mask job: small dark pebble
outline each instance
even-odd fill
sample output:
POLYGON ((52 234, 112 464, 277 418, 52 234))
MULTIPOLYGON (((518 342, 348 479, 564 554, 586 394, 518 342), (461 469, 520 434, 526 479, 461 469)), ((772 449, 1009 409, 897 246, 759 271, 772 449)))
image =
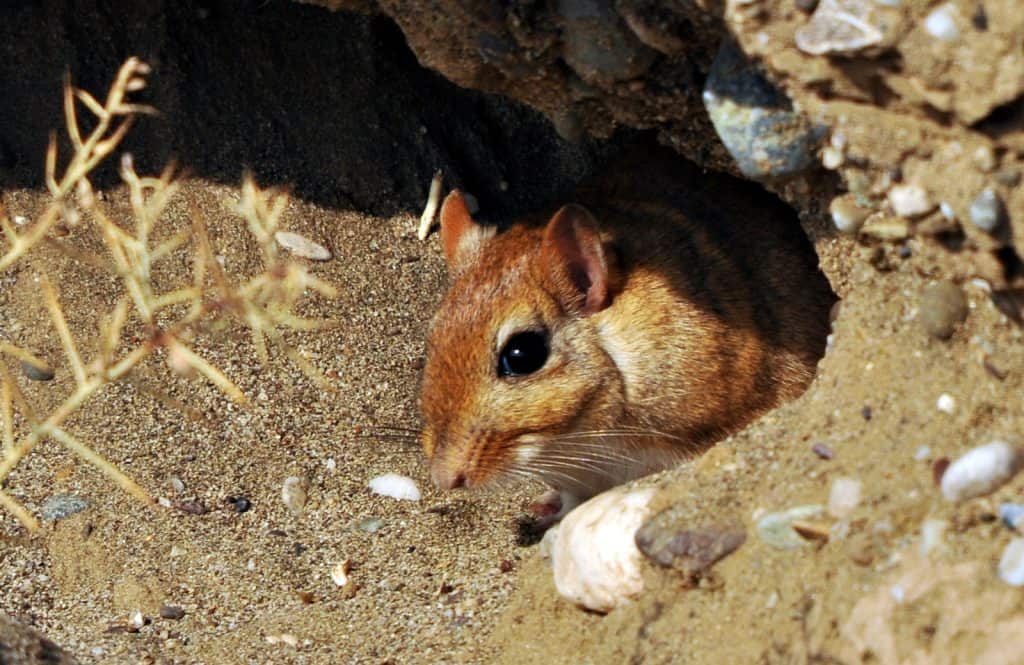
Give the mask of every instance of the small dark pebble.
POLYGON ((911 257, 913 253, 912 249, 909 245, 903 244, 898 249, 898 256, 902 259, 907 259, 911 257))
POLYGON ((943 477, 950 464, 950 459, 943 457, 936 460, 935 461, 932 466, 933 480, 936 486, 940 485, 943 477))
POLYGON ((428 508, 424 511, 427 513, 442 515, 448 515, 451 511, 451 506, 444 504, 440 504, 428 508))
POLYGON ((304 591, 297 592, 297 596, 302 603, 306 605, 310 605, 316 603, 316 596, 312 592, 304 591))
POLYGON ((866 405, 861 408, 861 415, 865 421, 870 421, 872 418, 872 410, 870 406, 866 405))
POLYGON ((288 535, 285 531, 278 529, 272 529, 267 532, 268 536, 280 537, 284 537, 288 535))
POLYGON ((188 514, 197 515, 207 514, 208 510, 204 504, 198 501, 181 501, 175 503, 174 506, 179 510, 188 514))
POLYGON ((182 619, 185 614, 184 610, 180 607, 172 605, 163 605, 159 610, 159 616, 162 618, 176 621, 182 619))
POLYGON ((454 586, 446 582, 442 582, 442 583, 439 587, 438 591, 438 595, 442 595, 451 594, 454 590, 454 586))
POLYGON ((506 559, 501 561, 499 565, 499 569, 501 573, 508 573, 514 570, 514 565, 511 561, 506 559))
POLYGON ((231 502, 235 512, 240 513, 244 513, 251 509, 251 501, 246 497, 235 497, 231 502))
POLYGON ((133 633, 139 630, 133 626, 127 626, 129 625, 114 623, 116 624, 109 624, 104 631, 105 634, 112 634, 133 633))
POLYGON ((23 374, 30 380, 43 382, 50 381, 55 377, 55 373, 53 369, 47 366, 39 366, 22 360, 20 364, 23 374))
POLYGON ((292 551, 293 555, 298 556, 302 555, 308 548, 304 545, 297 542, 292 544, 292 551))
POLYGON ((988 28, 988 18, 983 5, 979 3, 976 8, 971 20, 974 27, 980 31, 986 31, 988 28))
POLYGON ((926 288, 922 293, 919 318, 922 326, 929 335, 937 339, 949 339, 953 334, 958 326, 966 319, 968 312, 967 300, 959 286, 949 281, 941 281, 926 288))
POLYGON ((672 567, 682 572, 688 577, 700 574, 744 544, 747 535, 739 524, 709 525, 691 529, 683 527, 676 522, 671 509, 656 516, 641 527, 635 534, 634 541, 642 553, 655 563, 665 567, 672 567))
POLYGON ((794 4, 798 10, 806 13, 810 13, 814 11, 818 4, 818 0, 795 0, 794 4))
POLYGON ((827 445, 823 443, 816 443, 811 448, 812 452, 820 458, 826 460, 832 460, 835 456, 834 451, 827 445))

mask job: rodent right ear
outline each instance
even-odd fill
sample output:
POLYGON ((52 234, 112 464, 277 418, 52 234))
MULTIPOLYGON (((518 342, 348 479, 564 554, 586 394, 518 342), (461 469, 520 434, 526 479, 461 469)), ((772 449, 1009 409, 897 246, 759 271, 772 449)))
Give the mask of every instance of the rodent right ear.
POLYGON ((494 235, 495 229, 491 227, 484 227, 478 224, 472 219, 464 198, 460 191, 456 189, 450 192, 445 199, 441 211, 441 239, 443 248, 450 270, 455 274, 474 261, 484 243, 494 235))

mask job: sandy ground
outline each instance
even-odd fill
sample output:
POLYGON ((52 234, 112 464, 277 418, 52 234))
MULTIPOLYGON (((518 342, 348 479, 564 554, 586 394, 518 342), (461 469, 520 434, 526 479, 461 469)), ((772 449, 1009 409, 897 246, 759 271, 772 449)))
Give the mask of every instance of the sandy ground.
MULTIPOLYGON (((47 444, 11 477, 7 490, 37 513, 46 498, 69 492, 90 502, 86 511, 47 526, 38 538, 27 539, 9 516, 2 518, 0 611, 25 619, 86 662, 444 662, 461 646, 470 645, 475 660, 486 661, 478 644, 513 589, 522 561, 531 551, 516 545, 515 516, 526 494, 440 495, 429 485, 416 441, 374 436, 375 426, 417 426, 416 394, 425 325, 443 286, 444 268, 435 240, 418 242, 413 217, 374 218, 293 201, 285 216, 285 226, 332 248, 332 260, 309 265, 315 274, 340 287, 337 301, 312 301, 303 313, 337 322, 330 331, 290 336, 296 348, 333 379, 339 393, 325 395, 283 358, 264 368, 255 359, 246 334, 229 332, 200 348, 254 400, 252 410, 239 409, 206 383, 175 378, 157 358, 133 377, 135 384, 111 385, 68 424, 70 430, 115 462, 159 498, 200 502, 210 511, 198 516, 175 508, 143 507, 55 444, 47 444), (424 494, 420 502, 401 502, 369 493, 367 480, 390 471, 414 477, 424 494), (281 499, 282 482, 291 474, 309 478, 309 501, 301 515, 292 515, 281 499), (332 566, 350 560, 350 583, 339 589, 329 576, 332 566), (122 632, 135 609, 152 621, 135 634, 122 632), (162 604, 180 606, 186 614, 179 621, 158 618, 162 604), (154 389, 189 406, 184 414, 152 396, 154 389), (226 499, 247 496, 253 508, 239 515, 226 499), (282 635, 294 636, 298 646, 266 642, 282 635), (380 519, 379 530, 367 534, 365 520, 380 519), (170 479, 181 479, 185 491, 176 493, 170 479)), ((88 357, 99 312, 109 309, 119 292, 115 283, 98 270, 82 267, 52 251, 41 251, 29 264, 4 276, 0 313, 4 333, 34 348, 59 367, 54 382, 25 384, 39 407, 51 406, 74 385, 38 299, 36 269, 45 269, 60 287, 70 323, 88 357)), ((205 210, 217 246, 233 274, 254 272, 254 251, 224 203, 236 195, 232 188, 191 180, 168 215, 168 230, 183 222, 187 199, 205 210)), ((31 192, 8 192, 3 201, 12 214, 31 214, 41 197, 31 192)), ((167 284, 187 277, 188 262, 170 260, 160 278, 167 284)), ((99 249, 88 229, 76 229, 62 241, 99 249)), ((111 209, 124 206, 122 191, 108 197, 111 209)))

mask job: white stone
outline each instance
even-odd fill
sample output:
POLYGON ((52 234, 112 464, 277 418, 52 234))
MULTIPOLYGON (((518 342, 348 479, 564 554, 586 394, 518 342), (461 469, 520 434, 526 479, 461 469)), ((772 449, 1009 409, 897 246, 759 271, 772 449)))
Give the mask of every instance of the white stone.
POLYGON ((1008 543, 1003 552, 998 565, 998 573, 1000 578, 1009 585, 1017 587, 1024 586, 1024 538, 1017 537, 1013 539, 1008 543))
POLYGON ((889 190, 888 199, 895 213, 903 217, 914 217, 923 215, 933 210, 935 206, 930 200, 927 193, 922 187, 912 184, 896 185, 889 190))
POLYGON ((859 503, 861 498, 861 482, 855 479, 840 477, 834 480, 830 492, 827 509, 829 514, 838 519, 842 519, 849 516, 859 503))
POLYGON ((922 535, 919 551, 922 556, 926 556, 941 544, 944 535, 949 525, 945 520, 933 519, 928 519, 923 522, 921 531, 922 535))
POLYGON ((387 473, 370 480, 368 484, 371 491, 377 494, 390 497, 399 500, 417 501, 421 500, 421 494, 415 482, 409 477, 393 473, 387 473))
POLYGON ((997 440, 970 450, 951 464, 942 476, 941 487, 944 497, 951 502, 959 502, 988 494, 997 489, 1011 479, 1020 469, 1024 461, 1020 452, 1012 445, 1005 441, 997 440))
POLYGON ((960 34, 956 19, 956 8, 950 4, 945 4, 931 12, 924 20, 924 28, 929 34, 938 39, 949 42, 955 41, 959 38, 960 34))
POLYGON ((949 415, 954 414, 956 409, 956 401, 952 396, 946 393, 942 393, 938 398, 936 402, 936 408, 940 411, 949 415))
POLYGON ((635 533, 649 515, 649 504, 654 492, 653 488, 635 489, 615 488, 590 499, 568 514, 558 527, 558 534, 549 541, 555 586, 561 595, 572 602, 594 611, 607 612, 630 601, 643 591, 642 562, 643 556, 636 546, 634 539, 635 533))
POLYGON ((339 587, 345 586, 349 580, 348 574, 350 570, 350 560, 346 559, 339 562, 332 567, 330 574, 332 581, 339 587))
POLYGON ((325 261, 331 259, 331 253, 327 248, 310 240, 296 233, 285 231, 277 231, 274 236, 279 245, 287 249, 298 256, 312 260, 325 261))
POLYGON ((282 500, 288 508, 292 514, 297 515, 302 512, 306 504, 308 497, 308 490, 309 484, 308 479, 298 476, 289 476, 284 481, 282 487, 282 500))

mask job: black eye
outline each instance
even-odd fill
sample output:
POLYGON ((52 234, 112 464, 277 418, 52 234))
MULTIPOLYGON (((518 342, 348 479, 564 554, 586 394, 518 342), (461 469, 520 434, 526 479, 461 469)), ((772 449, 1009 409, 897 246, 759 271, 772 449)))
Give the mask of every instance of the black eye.
POLYGON ((498 374, 503 377, 528 375, 543 367, 548 357, 549 352, 546 334, 535 331, 527 331, 516 334, 509 338, 499 355, 498 374))

